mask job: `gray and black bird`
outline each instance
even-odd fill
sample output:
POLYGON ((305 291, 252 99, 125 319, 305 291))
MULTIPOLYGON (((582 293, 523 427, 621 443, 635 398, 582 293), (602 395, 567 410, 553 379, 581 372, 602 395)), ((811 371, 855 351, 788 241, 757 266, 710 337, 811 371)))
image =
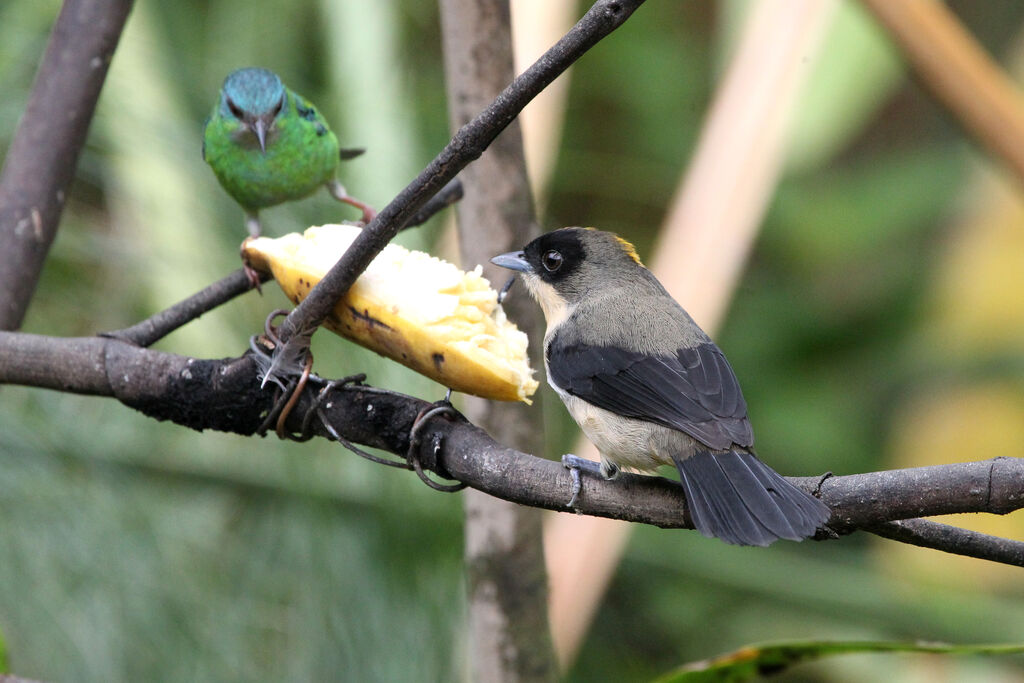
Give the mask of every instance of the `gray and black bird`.
POLYGON ((829 519, 830 509, 818 499, 798 489, 758 459, 752 450, 753 433, 739 382, 721 350, 642 264, 632 244, 611 233, 587 228, 565 228, 540 236, 521 251, 494 256, 492 263, 520 272, 528 289, 543 309, 547 324, 543 350, 548 380, 601 457, 601 465, 568 454, 563 460, 577 478, 570 506, 576 502, 579 468, 597 470, 607 479, 615 478, 622 466, 649 471, 663 464, 674 464, 678 469, 693 523, 699 532, 731 544, 765 546, 780 538, 798 541, 810 537, 829 519))

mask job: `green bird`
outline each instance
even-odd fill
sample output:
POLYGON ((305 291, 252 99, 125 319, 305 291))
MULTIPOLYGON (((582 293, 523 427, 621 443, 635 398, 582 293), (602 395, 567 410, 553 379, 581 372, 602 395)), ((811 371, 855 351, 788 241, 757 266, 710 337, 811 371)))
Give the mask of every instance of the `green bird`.
POLYGON ((202 154, 224 188, 245 210, 247 231, 256 238, 261 232, 258 210, 288 201, 307 197, 323 185, 335 199, 361 209, 363 223, 369 223, 377 213, 370 206, 350 196, 334 175, 339 161, 357 156, 362 150, 342 150, 335 135, 312 103, 286 87, 275 73, 263 68, 243 68, 232 72, 226 78, 204 131, 202 154))

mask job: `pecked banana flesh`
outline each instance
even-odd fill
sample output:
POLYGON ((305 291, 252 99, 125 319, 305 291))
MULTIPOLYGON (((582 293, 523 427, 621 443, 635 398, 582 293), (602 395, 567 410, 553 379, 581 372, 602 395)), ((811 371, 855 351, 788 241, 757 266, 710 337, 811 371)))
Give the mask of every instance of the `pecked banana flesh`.
MULTIPOLYGON (((390 244, 375 258, 324 322, 327 328, 378 353, 399 362, 451 389, 491 399, 528 402, 538 386, 527 358, 527 336, 507 318, 480 266, 469 272, 425 253, 390 244)), ((271 274, 289 299, 298 304, 337 261, 360 232, 359 227, 344 225, 325 225, 277 238, 262 237, 246 240, 242 255, 254 269, 271 274)))

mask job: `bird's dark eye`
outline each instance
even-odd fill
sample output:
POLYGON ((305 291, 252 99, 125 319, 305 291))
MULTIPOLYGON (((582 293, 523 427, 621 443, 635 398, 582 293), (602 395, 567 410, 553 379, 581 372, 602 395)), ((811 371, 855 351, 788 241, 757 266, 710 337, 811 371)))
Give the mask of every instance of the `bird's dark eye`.
POLYGON ((275 118, 281 112, 283 108, 285 103, 285 99, 283 94, 272 113, 275 118))
POLYGON ((563 260, 562 254, 556 250, 548 250, 542 257, 541 262, 544 268, 549 272, 555 272, 562 266, 563 260))
POLYGON ((238 107, 230 97, 226 98, 226 103, 231 113, 237 118, 242 119, 244 115, 242 109, 238 107))

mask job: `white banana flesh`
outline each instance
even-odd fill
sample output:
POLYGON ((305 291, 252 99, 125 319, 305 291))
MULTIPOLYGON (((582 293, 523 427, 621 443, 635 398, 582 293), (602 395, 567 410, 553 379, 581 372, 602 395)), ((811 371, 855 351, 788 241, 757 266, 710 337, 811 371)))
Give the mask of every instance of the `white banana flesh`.
MULTIPOLYGON (((373 260, 325 322, 327 328, 378 353, 399 362, 452 389, 490 399, 529 402, 537 387, 527 354, 528 337, 507 318, 480 266, 469 272, 425 253, 390 244, 373 260)), ((346 225, 325 225, 277 238, 262 237, 246 240, 242 255, 254 269, 271 274, 291 301, 298 304, 338 260, 362 229, 346 225)))

